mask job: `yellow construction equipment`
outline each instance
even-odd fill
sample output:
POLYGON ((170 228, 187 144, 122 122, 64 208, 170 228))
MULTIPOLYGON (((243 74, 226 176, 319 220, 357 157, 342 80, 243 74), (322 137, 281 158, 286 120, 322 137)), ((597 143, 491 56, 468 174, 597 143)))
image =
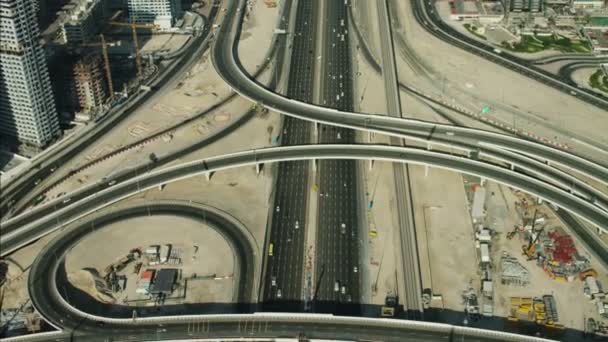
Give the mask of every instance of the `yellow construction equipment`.
POLYGON ((546 312, 545 305, 542 299, 540 298, 536 298, 535 297, 533 306, 534 310, 535 318, 537 324, 544 324, 544 323, 546 319, 546 312))
POLYGON ((85 43, 78 46, 85 47, 97 47, 102 46, 102 51, 104 62, 107 80, 110 99, 112 102, 114 99, 114 91, 110 64, 109 60, 107 47, 116 45, 119 41, 117 42, 107 43, 103 34, 100 34, 100 43, 85 43))
POLYGON ((579 274, 579 277, 581 281, 583 281, 589 276, 591 276, 597 278, 598 274, 596 273, 598 272, 593 269, 587 269, 579 274))
MULTIPOLYGON (((527 256, 528 260, 532 260, 536 257, 535 255, 536 247, 538 243, 540 237, 544 229, 544 227, 538 231, 535 239, 530 238, 530 242, 528 246, 522 246, 522 248, 523 254, 527 256)), ((537 211, 535 211, 530 232, 534 234, 534 227, 535 227, 537 211)))
POLYGON ((132 31, 133 40, 138 77, 141 80, 143 76, 142 70, 142 66, 141 57, 139 52, 139 48, 137 32, 137 28, 153 29, 157 29, 160 27, 155 24, 137 24, 134 16, 131 23, 128 23, 112 21, 111 20, 110 25, 117 26, 126 26, 131 27, 132 31))

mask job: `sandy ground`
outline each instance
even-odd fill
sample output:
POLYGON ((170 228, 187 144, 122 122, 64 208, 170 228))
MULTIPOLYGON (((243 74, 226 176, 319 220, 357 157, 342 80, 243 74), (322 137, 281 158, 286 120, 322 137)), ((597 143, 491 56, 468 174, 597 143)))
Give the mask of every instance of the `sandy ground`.
MULTIPOLYGON (((517 236, 510 240, 506 239, 507 232, 511 231, 514 225, 521 224, 519 216, 515 210, 515 203, 518 199, 509 188, 489 181, 487 185, 489 195, 486 204, 490 226, 500 233, 492 241, 492 259, 495 270, 499 268, 501 254, 505 252, 512 256, 517 258, 520 263, 528 269, 530 276, 530 284, 525 287, 502 285, 499 280, 494 282, 494 293, 495 315, 505 317, 509 315, 509 298, 514 296, 531 297, 553 294, 556 300, 560 322, 568 327, 580 330, 584 328, 584 318, 589 317, 600 319, 595 306, 586 299, 583 294, 583 283, 578 280, 568 283, 563 283, 552 280, 534 261, 528 261, 522 256, 521 248, 525 241, 520 240, 517 236), (495 195, 491 195, 492 191, 495 195)), ((580 254, 590 259, 592 267, 597 270, 599 275, 598 279, 603 284, 607 284, 608 278, 607 270, 600 266, 575 239, 575 244, 580 254)), ((553 215, 545 206, 538 211, 548 215, 546 229, 563 226, 562 222, 553 215)), ((495 279, 499 279, 498 273, 495 279)))
POLYGON ((141 48, 141 53, 147 53, 160 50, 164 50, 175 51, 182 47, 186 43, 190 37, 189 35, 179 34, 161 34, 159 35, 153 35, 141 48))
POLYGON ((279 6, 272 8, 268 8, 262 0, 253 0, 249 14, 249 18, 244 21, 238 49, 239 57, 244 67, 251 75, 257 68, 270 46, 271 42, 274 37, 274 30, 278 22, 279 6))
POLYGON ((445 308, 459 311, 463 309, 461 301, 461 293, 471 281, 478 283, 477 262, 473 228, 466 204, 462 176, 458 173, 437 169, 429 169, 429 175, 424 177, 424 167, 416 166, 410 168, 414 205, 414 211, 421 262, 426 261, 430 270, 430 276, 422 279, 424 288, 431 288, 434 294, 439 294, 443 296, 445 308))
POLYGON ((34 243, 11 254, 7 258, 9 267, 7 277, 7 282, 1 287, 5 290, 2 302, 2 309, 18 308, 23 304, 30 301, 27 286, 27 282, 29 274, 29 269, 40 250, 54 238, 59 232, 55 232, 44 237, 34 243))
MULTIPOLYGON (((364 297, 364 302, 377 305, 384 304, 386 295, 398 293, 404 298, 402 282, 403 276, 399 263, 400 257, 398 253, 400 247, 398 227, 393 216, 395 203, 395 199, 393 175, 393 167, 391 163, 375 162, 370 171, 368 162, 364 162, 362 168, 364 187, 366 198, 366 203, 373 201, 372 209, 367 210, 365 222, 368 226, 362 231, 364 242, 361 254, 362 293, 364 297), (376 231, 376 236, 370 236, 369 231, 376 231)), ((355 110, 360 112, 375 113, 386 113, 386 99, 382 75, 376 72, 369 66, 360 52, 355 51, 354 70, 356 75, 354 80, 355 96, 355 110)), ((368 134, 360 134, 358 141, 362 143, 388 143, 388 138, 381 135, 373 135, 371 142, 368 134)), ((372 34, 377 32, 377 21, 372 21, 374 17, 362 16, 355 19, 364 21, 372 34)), ((376 11, 375 3, 356 1, 352 5, 361 6, 370 14, 376 11)), ((372 44, 379 43, 379 39, 374 39, 372 44)), ((353 45, 357 45, 361 43, 354 40, 353 45)), ((356 35, 348 35, 355 40, 356 35)))
MULTIPOLYGON (((133 113, 114 129, 88 148, 82 151, 81 155, 63 168, 65 170, 79 166, 106 153, 185 120, 209 108, 230 94, 230 90, 213 68, 208 51, 201 58, 183 77, 172 84, 168 85, 167 89, 133 113)), ((149 154, 153 152, 159 155, 182 148, 226 126, 231 122, 236 120, 252 106, 250 102, 239 98, 234 100, 219 110, 191 123, 185 129, 175 132, 171 141, 160 139, 105 161, 79 174, 50 192, 48 198, 52 198, 62 192, 68 192, 87 182, 112 174, 118 166, 127 167, 145 160, 149 154)), ((276 22, 277 9, 267 9, 261 1, 254 6, 250 21, 257 20, 260 24, 252 24, 248 29, 249 34, 262 37, 269 35, 272 31, 273 25, 268 26, 266 22, 276 22)), ((260 43, 255 39, 243 39, 238 47, 244 52, 243 63, 252 63, 252 68, 260 63, 267 50, 270 40, 265 47, 260 48, 260 43)), ((60 170, 46 180, 49 182, 63 174, 60 170)), ((267 78, 263 75, 259 80, 265 82, 267 78)))
MULTIPOLYGON (((173 216, 159 215, 157 216, 128 219, 108 226, 88 235, 69 251, 66 257, 66 267, 69 279, 75 279, 83 268, 93 268, 103 275, 104 268, 124 256, 134 247, 143 250, 150 245, 171 244, 173 249, 179 249, 182 253, 182 265, 147 266, 145 262, 140 273, 145 269, 176 268, 180 270, 183 278, 188 278, 193 274, 201 276, 214 274, 218 277, 231 276, 235 271, 235 256, 228 243, 217 231, 195 220, 173 216), (198 246, 198 252, 194 252, 194 246, 198 246)), ((229 302, 233 299, 234 277, 226 279, 189 281, 186 298, 179 300, 182 303, 229 302)), ((128 275, 127 290, 114 296, 119 300, 137 299, 144 296, 135 294, 139 275, 132 273, 134 262, 118 274, 128 275)), ((80 281, 72 283, 81 289, 85 283, 80 281)))
POLYGON ((577 142, 574 138, 593 144, 608 145, 608 138, 602 131, 597 123, 608 120, 601 110, 530 79, 445 43, 432 36, 417 24, 412 14, 409 1, 394 1, 395 7, 399 9, 399 17, 405 38, 414 54, 412 58, 427 69, 426 73, 415 72, 409 65, 398 58, 398 68, 401 80, 429 93, 444 97, 472 110, 479 110, 486 105, 492 107, 489 116, 535 133, 540 136, 550 137, 570 145, 575 152, 599 159, 606 157, 596 150, 577 142))

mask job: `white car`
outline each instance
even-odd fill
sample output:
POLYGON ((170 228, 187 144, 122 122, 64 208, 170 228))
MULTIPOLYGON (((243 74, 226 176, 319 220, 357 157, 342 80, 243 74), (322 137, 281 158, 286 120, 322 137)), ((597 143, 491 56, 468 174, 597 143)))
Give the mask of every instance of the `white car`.
POLYGON ((341 288, 341 294, 345 295, 346 293, 346 288, 347 287, 343 286, 341 288))
POLYGON ((296 230, 299 229, 299 221, 295 221, 295 228, 296 230))
POLYGON ((274 287, 276 286, 276 278, 274 275, 271 279, 271 286, 274 287))
POLYGON ((277 298, 282 298, 282 294, 281 289, 278 289, 277 292, 277 298))
POLYGON ((276 208, 276 212, 280 212, 280 206, 277 206, 276 208))
POLYGON ((356 273, 358 272, 358 267, 355 266, 353 269, 353 272, 356 273))
POLYGON ((334 291, 337 292, 339 291, 340 287, 339 281, 336 281, 334 285, 334 291))

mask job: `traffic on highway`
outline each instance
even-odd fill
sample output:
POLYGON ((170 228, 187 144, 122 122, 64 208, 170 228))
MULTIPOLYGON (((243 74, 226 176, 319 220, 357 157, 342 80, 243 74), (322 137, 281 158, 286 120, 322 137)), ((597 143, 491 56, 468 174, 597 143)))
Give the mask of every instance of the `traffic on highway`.
MULTIPOLYGON (((425 81, 436 82, 425 67, 435 62, 416 63, 419 46, 442 40, 448 48, 518 76, 517 83, 538 82, 572 101, 571 107, 608 109, 608 98, 599 91, 577 86, 576 72, 596 67, 606 59, 589 54, 566 53, 525 56, 479 37, 484 33, 453 19, 466 5, 430 0, 413 0, 403 7, 395 0, 309 0, 214 0, 167 8, 168 13, 134 16, 138 1, 130 1, 111 18, 129 12, 128 32, 137 40, 137 29, 151 30, 148 48, 168 45, 176 36, 190 34, 185 49, 144 83, 147 88, 74 135, 42 152, 2 185, 0 239, 0 335, 8 341, 93 341, 206 339, 298 339, 416 341, 578 341, 584 336, 608 336, 608 304, 601 289, 608 280, 608 168, 601 145, 584 155, 558 144, 497 125, 484 124, 464 117, 465 107, 440 101, 425 81), (110 133, 125 124, 153 127, 119 141, 110 133), (108 149, 86 158, 82 151, 102 141, 108 149), (194 12, 205 20, 203 31, 193 31, 194 12), (542 67, 563 62, 557 75, 542 67)), ((494 10, 504 14, 501 26, 523 13, 542 13, 531 8, 491 7, 479 2, 484 16, 494 10)), ((134 41, 132 60, 140 68, 140 42, 134 41)), ((537 127, 556 136, 549 125, 537 127)), ((6 0, 14 8, 20 0, 6 0)))

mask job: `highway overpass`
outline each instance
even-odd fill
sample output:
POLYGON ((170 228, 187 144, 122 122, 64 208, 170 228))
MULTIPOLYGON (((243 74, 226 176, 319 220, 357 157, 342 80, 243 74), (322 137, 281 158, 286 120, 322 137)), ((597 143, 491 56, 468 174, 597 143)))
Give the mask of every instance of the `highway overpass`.
MULTIPOLYGON (((125 198, 160 185, 199 175, 210 175, 215 172, 231 168, 282 161, 332 159, 356 159, 401 162, 437 167, 478 176, 510 186, 535 195, 575 214, 605 231, 607 230, 608 212, 582 199, 568 191, 505 166, 495 165, 458 155, 421 148, 388 146, 382 145, 348 145, 331 144, 327 145, 310 145, 266 148, 232 153, 181 164, 135 176, 127 170, 117 174, 111 179, 86 186, 68 195, 71 201, 49 214, 34 217, 32 222, 8 233, 0 234, 0 243, 3 247, 1 255, 6 255, 29 243, 70 222, 125 198), (123 180, 115 184, 113 180, 123 180)), ((52 209, 56 201, 45 205, 52 209)))

